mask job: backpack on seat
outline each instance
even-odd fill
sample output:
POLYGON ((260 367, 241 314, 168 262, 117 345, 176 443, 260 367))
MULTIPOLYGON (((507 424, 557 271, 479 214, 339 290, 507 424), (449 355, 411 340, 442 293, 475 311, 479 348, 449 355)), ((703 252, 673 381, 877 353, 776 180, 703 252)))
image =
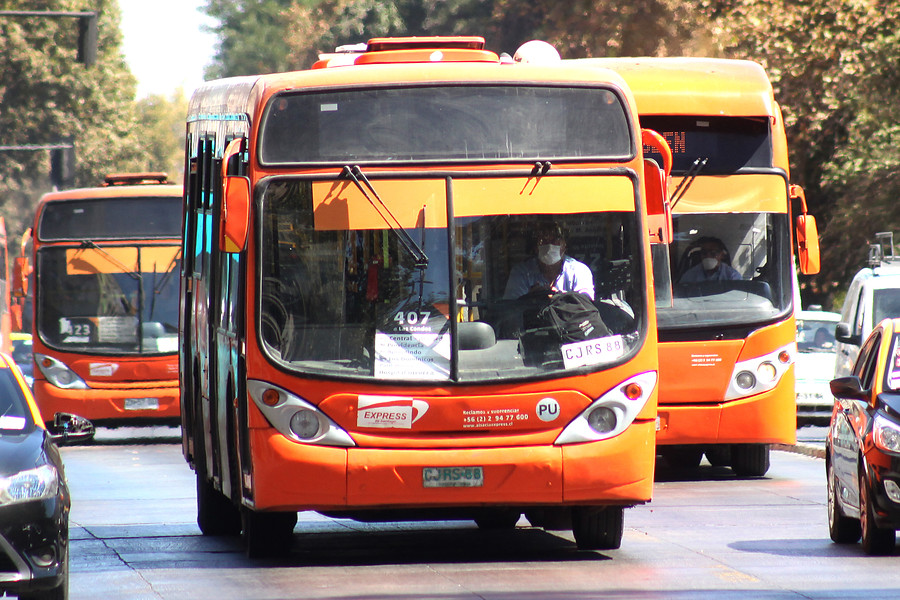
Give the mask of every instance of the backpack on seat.
POLYGON ((544 306, 526 316, 524 330, 520 337, 520 350, 527 365, 537 366, 547 363, 562 363, 562 356, 560 346, 569 343, 598 338, 610 335, 610 331, 603 322, 598 309, 586 295, 578 292, 563 292, 552 295, 544 306))

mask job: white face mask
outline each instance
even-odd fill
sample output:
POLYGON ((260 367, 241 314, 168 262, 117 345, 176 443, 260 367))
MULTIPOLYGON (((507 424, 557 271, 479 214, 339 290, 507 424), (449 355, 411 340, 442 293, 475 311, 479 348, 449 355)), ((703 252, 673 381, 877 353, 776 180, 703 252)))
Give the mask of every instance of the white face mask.
POLYGON ((561 245, 556 245, 547 244, 539 246, 538 257, 541 262, 546 265, 553 265, 560 262, 562 259, 561 245))
POLYGON ((702 259, 702 265, 703 269, 707 271, 711 271, 715 269, 718 265, 718 260, 714 257, 708 257, 702 259))

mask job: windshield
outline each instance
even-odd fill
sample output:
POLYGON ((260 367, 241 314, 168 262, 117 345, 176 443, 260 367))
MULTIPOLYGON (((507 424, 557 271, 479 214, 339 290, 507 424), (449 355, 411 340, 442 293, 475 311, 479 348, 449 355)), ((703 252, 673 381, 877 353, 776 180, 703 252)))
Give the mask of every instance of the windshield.
POLYGON ((179 246, 100 245, 85 241, 80 247, 45 247, 38 252, 37 331, 44 343, 52 347, 68 351, 121 354, 146 354, 173 353, 177 351, 180 255, 179 246))
POLYGON ((770 213, 723 213, 719 214, 680 214, 673 217, 674 238, 671 254, 672 265, 673 299, 657 302, 657 314, 660 329, 683 329, 733 325, 748 325, 774 318, 784 313, 791 305, 791 291, 790 250, 786 215, 770 213))
POLYGON ((796 322, 798 350, 802 353, 833 353, 835 350, 835 338, 834 333, 836 325, 835 321, 804 319, 797 318, 796 322))
POLYGON ((894 288, 886 288, 884 289, 875 289, 873 292, 873 325, 877 325, 882 320, 886 318, 891 318, 900 317, 900 289, 894 288))
POLYGON ((161 196, 157 197, 127 197, 83 199, 72 199, 48 202, 41 213, 36 238, 43 241, 133 239, 181 238, 181 196, 161 196))
POLYGON ((0 435, 12 432, 21 432, 34 426, 23 391, 11 368, 0 368, 0 435))
MULTIPOLYGON (((345 202, 318 203, 312 181, 271 180, 262 195, 262 236, 259 326, 265 352, 282 366, 307 374, 414 381, 493 381, 609 367, 622 361, 640 346, 644 324, 644 281, 632 184, 627 200, 632 210, 599 211, 614 193, 604 184, 611 176, 583 180, 595 196, 576 201, 560 200, 555 207, 524 194, 504 203, 499 192, 494 203, 480 201, 475 191, 507 184, 521 191, 523 180, 469 180, 416 182, 430 191, 426 202, 404 182, 371 181, 426 261, 420 260, 389 222, 362 203, 350 212, 345 202), (457 217, 450 219, 446 199, 449 185, 457 217)), ((539 188, 572 186, 577 177, 542 178, 539 188)), ((336 183, 322 183, 329 191, 336 183)))
POLYGON ((613 157, 621 159, 632 156, 632 141, 627 114, 619 97, 610 90, 597 88, 519 86, 407 86, 396 88, 330 90, 326 92, 280 94, 269 103, 261 123, 260 156, 264 164, 325 162, 422 161, 524 159, 530 160, 613 157))

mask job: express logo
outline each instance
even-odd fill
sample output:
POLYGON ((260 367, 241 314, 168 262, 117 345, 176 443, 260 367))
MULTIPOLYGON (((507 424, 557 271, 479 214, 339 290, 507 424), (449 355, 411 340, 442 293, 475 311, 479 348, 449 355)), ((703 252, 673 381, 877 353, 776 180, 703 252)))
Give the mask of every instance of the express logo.
POLYGON ((422 418, 429 408, 428 402, 408 397, 372 396, 359 395, 358 399, 357 412, 357 427, 382 428, 411 429, 412 424, 422 418))

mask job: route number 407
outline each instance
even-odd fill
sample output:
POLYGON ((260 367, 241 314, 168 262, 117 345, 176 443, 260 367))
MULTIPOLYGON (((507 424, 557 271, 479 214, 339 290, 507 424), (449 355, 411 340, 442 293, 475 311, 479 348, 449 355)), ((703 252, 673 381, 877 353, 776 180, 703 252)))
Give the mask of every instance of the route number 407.
POLYGON ((430 314, 429 312, 423 311, 398 311, 395 315, 393 319, 399 327, 419 326, 427 324, 430 314))

